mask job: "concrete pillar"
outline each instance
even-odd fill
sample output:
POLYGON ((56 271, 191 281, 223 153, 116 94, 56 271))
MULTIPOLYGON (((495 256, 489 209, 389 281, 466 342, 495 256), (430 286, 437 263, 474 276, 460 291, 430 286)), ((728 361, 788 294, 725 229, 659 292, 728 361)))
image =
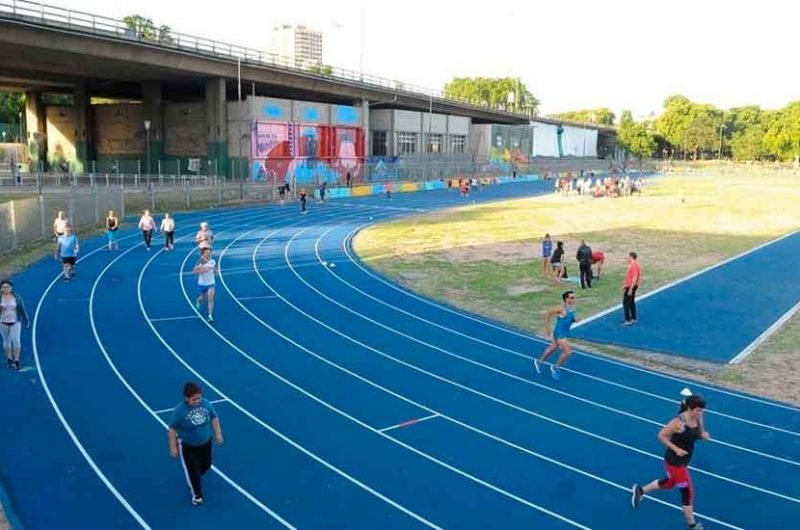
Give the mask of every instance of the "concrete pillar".
POLYGON ((362 123, 364 142, 364 153, 365 159, 363 165, 364 170, 362 176, 364 183, 369 179, 367 159, 372 154, 371 152, 372 148, 370 134, 370 110, 369 101, 363 97, 361 101, 362 117, 362 123))
MULTIPOLYGON (((164 133, 163 120, 162 86, 160 81, 146 81, 142 83, 143 109, 143 120, 150 120, 149 143, 149 174, 155 174, 158 170, 158 161, 162 158, 164 133)), ((142 171, 147 172, 148 164, 147 144, 145 147, 145 159, 142 165, 142 171)), ((146 136, 146 143, 148 143, 146 136)))
MULTIPOLYGON (((227 118, 226 83, 224 78, 208 79, 205 84, 206 123, 207 137, 207 154, 209 161, 215 164, 219 175, 227 175, 228 150, 238 149, 238 146, 228 146, 227 139, 227 118)), ((236 177, 247 177, 247 157, 244 153, 249 153, 249 141, 246 146, 242 146, 242 153, 237 152, 236 177)), ((240 143, 246 143, 242 139, 240 143)))
POLYGON ((72 170, 77 173, 83 173, 92 170, 91 163, 94 157, 92 136, 90 94, 87 84, 81 84, 73 87, 73 96, 75 116, 75 150, 77 162, 72 170))
POLYGON ((32 169, 38 169, 41 163, 43 168, 45 167, 47 154, 46 129, 46 115, 45 108, 42 101, 41 92, 37 91, 26 91, 26 102, 25 115, 27 136, 26 140, 28 147, 28 155, 32 164, 32 169))

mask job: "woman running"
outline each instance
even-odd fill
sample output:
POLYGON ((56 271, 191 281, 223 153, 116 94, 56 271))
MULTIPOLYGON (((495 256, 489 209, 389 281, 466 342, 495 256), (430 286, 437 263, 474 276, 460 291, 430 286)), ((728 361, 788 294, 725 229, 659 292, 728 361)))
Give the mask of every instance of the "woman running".
POLYGON ((29 321, 23 300, 13 290, 13 283, 9 280, 3 280, 0 284, 0 331, 8 367, 15 370, 20 370, 21 336, 21 329, 22 325, 29 326, 29 321))
POLYGON ((563 304, 548 310, 545 316, 545 336, 552 339, 551 344, 547 347, 538 360, 534 358, 534 368, 537 374, 541 374, 541 365, 560 347, 562 352, 556 364, 550 366, 551 377, 555 380, 560 380, 560 369, 571 354, 571 346, 568 340, 570 328, 577 320, 575 309, 575 295, 573 291, 567 291, 562 294, 563 304), (555 315, 557 318, 555 328, 551 330, 551 321, 555 315))
POLYGON ((203 503, 203 496, 201 478, 212 466, 212 430, 217 445, 223 445, 223 437, 219 420, 212 404, 202 396, 201 388, 196 383, 188 382, 184 386, 182 402, 174 408, 169 423, 168 437, 170 454, 174 459, 181 455, 183 469, 192 492, 192 504, 199 505, 203 503))
POLYGON ((705 400, 700 395, 690 395, 681 404, 679 414, 659 431, 658 438, 666 447, 664 459, 666 471, 666 477, 652 482, 642 487, 635 483, 632 488, 632 506, 637 508, 646 494, 659 489, 670 489, 676 487, 680 490, 683 512, 690 530, 700 530, 704 528, 703 523, 694 521, 693 502, 694 492, 688 467, 694 450, 694 445, 697 440, 710 440, 710 434, 705 430, 703 422, 703 413, 706 406, 705 400))
POLYGON ((107 245, 108 251, 118 250, 119 249, 117 241, 117 234, 119 227, 119 218, 115 214, 113 210, 109 210, 105 223, 107 239, 108 244, 107 245))
POLYGON ((164 235, 165 241, 164 246, 164 250, 168 251, 173 250, 174 246, 174 236, 175 224, 174 220, 168 212, 164 214, 164 216, 160 228, 164 235))
POLYGON ((197 275, 199 293, 195 305, 199 312, 204 301, 207 303, 207 318, 208 322, 213 322, 214 299, 215 291, 215 279, 216 265, 215 260, 211 259, 211 248, 206 247, 201 249, 201 258, 193 269, 193 273, 197 275))
POLYGON ((156 230, 156 223, 149 210, 145 209, 141 217, 138 225, 143 235, 144 242, 148 251, 151 251, 151 241, 153 232, 156 230))

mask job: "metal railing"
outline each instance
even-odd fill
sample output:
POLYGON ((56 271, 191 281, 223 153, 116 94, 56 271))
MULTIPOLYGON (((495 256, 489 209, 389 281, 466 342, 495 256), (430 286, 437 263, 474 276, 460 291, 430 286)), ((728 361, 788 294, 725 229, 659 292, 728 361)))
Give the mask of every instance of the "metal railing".
POLYGON ((276 67, 308 76, 352 82, 372 87, 391 90, 411 96, 422 96, 442 102, 453 102, 476 109, 487 110, 512 116, 529 118, 533 116, 533 112, 513 112, 501 105, 494 106, 465 99, 445 95, 441 90, 436 90, 360 72, 334 67, 325 66, 323 71, 318 72, 297 66, 293 58, 173 31, 162 31, 156 26, 150 35, 144 35, 121 20, 26 0, 0 0, 0 19, 16 19, 40 25, 82 32, 93 35, 137 42, 150 45, 230 60, 240 60, 243 65, 276 67))

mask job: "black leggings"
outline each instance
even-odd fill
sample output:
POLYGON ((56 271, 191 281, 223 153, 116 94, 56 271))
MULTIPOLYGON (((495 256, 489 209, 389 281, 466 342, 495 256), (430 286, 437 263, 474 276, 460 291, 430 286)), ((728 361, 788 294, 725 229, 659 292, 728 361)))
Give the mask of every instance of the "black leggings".
POLYGON ((623 300, 623 304, 625 320, 627 322, 637 319, 636 311, 635 298, 635 294, 638 286, 635 286, 625 291, 624 290, 623 300), (626 293, 630 292, 630 294, 626 293))
POLYGON ((144 241, 147 248, 150 248, 153 231, 152 229, 148 230, 143 230, 142 232, 144 241))
POLYGON ((174 231, 166 231, 164 232, 165 242, 165 248, 167 248, 173 245, 174 245, 174 231))
POLYGON ((209 438, 209 441, 202 445, 196 446, 181 443, 182 463, 188 480, 191 486, 193 495, 199 498, 203 496, 202 490, 201 477, 211 468, 212 462, 212 442, 209 438))
POLYGON ((581 262, 579 267, 580 271, 580 280, 581 288, 589 287, 590 289, 592 286, 591 282, 592 278, 591 262, 581 262))

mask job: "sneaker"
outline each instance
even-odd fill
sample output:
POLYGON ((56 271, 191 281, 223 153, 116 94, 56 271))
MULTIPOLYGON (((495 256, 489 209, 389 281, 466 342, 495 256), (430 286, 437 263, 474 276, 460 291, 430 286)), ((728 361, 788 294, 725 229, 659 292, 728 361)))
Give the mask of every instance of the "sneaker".
POLYGON ((690 525, 688 526, 689 530, 703 530, 706 528, 705 527, 702 522, 698 522, 694 524, 696 525, 690 525))
POLYGON ((193 496, 192 499, 192 504, 196 506, 202 505, 203 503, 203 498, 199 496, 193 496))
POLYGON ((560 372, 560 370, 554 366, 551 365, 550 368, 551 375, 554 380, 559 381, 561 377, 560 372))
POLYGON ((625 326, 629 326, 633 324, 635 322, 629 321, 625 321, 620 325, 625 326))
POLYGON ((644 495, 642 488, 637 484, 632 485, 632 491, 631 504, 634 509, 638 508, 639 505, 644 495))
POLYGON ((14 361, 13 365, 13 369, 17 371, 18 371, 22 368, 21 367, 20 361, 14 361))
POLYGON ((213 323, 214 321, 213 315, 209 314, 207 318, 207 320, 209 323, 213 323))
POLYGON ((538 359, 534 359, 533 362, 534 369, 537 374, 540 375, 541 375, 541 368, 540 363, 538 359))
POLYGON ((9 368, 13 368, 14 361, 12 359, 8 359, 7 357, 7 367, 9 368))
POLYGON ((199 298, 198 297, 195 301, 195 308, 199 311, 201 308, 202 300, 199 298))

